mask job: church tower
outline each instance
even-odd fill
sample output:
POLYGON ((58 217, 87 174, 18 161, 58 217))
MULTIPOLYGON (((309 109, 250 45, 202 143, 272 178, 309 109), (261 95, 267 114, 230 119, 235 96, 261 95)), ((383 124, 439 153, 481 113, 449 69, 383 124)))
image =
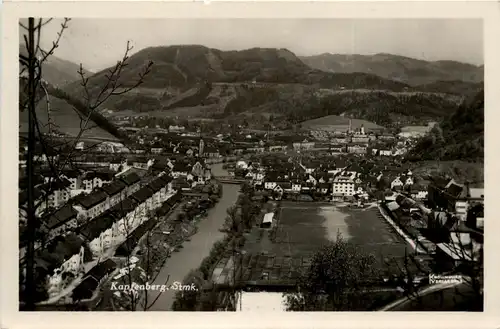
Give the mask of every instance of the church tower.
POLYGON ((199 156, 202 157, 204 153, 204 142, 202 138, 200 138, 199 147, 199 156))

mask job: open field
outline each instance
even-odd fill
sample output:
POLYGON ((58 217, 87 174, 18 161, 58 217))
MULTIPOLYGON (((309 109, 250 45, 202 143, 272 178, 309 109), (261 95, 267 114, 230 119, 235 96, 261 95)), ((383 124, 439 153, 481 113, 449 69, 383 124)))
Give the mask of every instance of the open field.
MULTIPOLYGON (((302 128, 311 129, 332 130, 330 131, 339 130, 346 130, 349 126, 349 118, 341 116, 335 115, 326 116, 301 122, 302 128)), ((382 130, 386 128, 369 121, 358 119, 352 119, 352 128, 355 129, 360 128, 362 124, 366 131, 382 130)))
MULTIPOLYGON (((236 262, 241 262, 243 269, 240 277, 245 281, 257 281, 261 284, 273 285, 292 284, 299 272, 305 270, 310 264, 311 257, 317 250, 330 241, 334 241, 339 233, 346 239, 356 244, 367 253, 371 253, 375 256, 381 267, 387 268, 387 263, 394 259, 401 259, 405 253, 406 244, 386 222, 379 218, 377 208, 357 209, 350 209, 346 207, 340 207, 327 203, 304 203, 282 202, 281 213, 276 224, 275 234, 269 229, 254 228, 246 237, 246 242, 243 248, 245 254, 236 262)), ((229 258, 227 267, 232 262, 229 258)))

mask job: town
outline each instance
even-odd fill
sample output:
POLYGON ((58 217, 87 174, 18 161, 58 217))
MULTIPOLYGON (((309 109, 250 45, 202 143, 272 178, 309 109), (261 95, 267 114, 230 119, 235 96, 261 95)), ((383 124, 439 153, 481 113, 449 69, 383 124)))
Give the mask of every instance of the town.
POLYGON ((19 71, 18 195, 19 309, 23 311, 221 311, 225 312, 268 311, 484 311, 484 70, 482 48, 463 38, 454 40, 461 51, 428 40, 453 40, 464 29, 482 36, 482 24, 460 19, 440 19, 427 23, 405 24, 406 20, 318 20, 242 20, 237 24, 223 19, 175 21, 176 30, 194 31, 177 38, 167 18, 125 24, 127 41, 121 42, 106 20, 76 18, 32 19, 20 20, 19 71), (319 42, 309 36, 328 30, 342 32, 319 42), (388 45, 370 33, 384 31, 396 35, 388 45), (272 49, 261 46, 269 44, 257 31, 274 39, 272 49), (424 34, 423 42, 415 43, 406 36, 424 34), (53 41, 48 27, 59 30, 53 41), (95 39, 107 44, 104 52, 95 39))
MULTIPOLYGON (((72 159, 79 169, 67 169, 57 178, 47 166, 55 158, 64 156, 59 152, 41 153, 36 158, 42 169, 36 191, 38 207, 37 214, 41 220, 35 260, 38 275, 45 278, 40 288, 40 306, 83 305, 91 309, 102 307, 104 296, 101 287, 109 285, 131 267, 144 268, 148 276, 154 275, 172 253, 184 251, 178 249, 192 234, 203 234, 195 230, 208 209, 226 196, 228 185, 248 186, 240 192, 252 196, 251 202, 258 202, 259 211, 252 220, 258 226, 249 229, 247 241, 240 249, 247 250, 245 260, 259 256, 267 261, 272 258, 277 262, 289 258, 307 263, 308 250, 321 237, 301 232, 312 240, 296 242, 291 253, 271 255, 262 242, 251 241, 254 235, 262 235, 263 230, 279 230, 288 237, 299 234, 291 222, 299 220, 293 212, 302 211, 301 222, 312 231, 322 227, 316 218, 317 207, 347 207, 353 216, 365 217, 360 225, 371 225, 377 240, 388 234, 399 237, 401 246, 394 256, 401 260, 401 250, 416 254, 419 260, 414 275, 421 279, 432 273, 446 273, 473 261, 478 262, 483 240, 484 189, 479 181, 474 187, 443 177, 430 177, 412 172, 411 166, 402 161, 407 151, 422 134, 423 127, 406 127, 404 133, 392 134, 353 126, 350 119, 347 125, 330 126, 328 131, 315 131, 286 135, 271 136, 246 134, 209 136, 176 128, 163 133, 137 134, 135 148, 127 148, 123 144, 103 142, 79 142, 77 149, 88 147, 91 151, 72 159), (150 248, 156 249, 155 263, 146 254, 150 248), (439 259, 439 269, 431 267, 432 260, 439 259), (447 235, 440 230, 446 228, 447 235)), ((263 281, 273 279, 274 290, 281 285, 286 286, 291 278, 286 275, 301 268, 281 267, 282 276, 273 273, 273 267, 254 267, 248 262, 248 281, 247 288, 266 290, 263 281)), ((242 272, 228 248, 213 265, 213 282, 222 286, 234 283, 229 275, 215 278, 216 273, 242 272)), ((20 218, 20 255, 23 262, 26 195, 22 190, 19 196, 20 218)), ((359 244, 372 243, 363 236, 358 236, 359 244)), ((231 303, 227 301, 218 306, 228 308, 231 303)), ((290 244, 285 240, 275 244, 290 244)))

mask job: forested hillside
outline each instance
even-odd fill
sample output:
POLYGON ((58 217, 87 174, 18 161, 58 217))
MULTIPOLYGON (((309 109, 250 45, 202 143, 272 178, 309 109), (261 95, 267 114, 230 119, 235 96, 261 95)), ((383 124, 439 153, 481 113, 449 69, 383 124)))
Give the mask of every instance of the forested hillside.
MULTIPOLYGON (((432 84, 437 81, 460 81, 464 84, 475 83, 479 83, 483 81, 484 71, 484 67, 453 61, 428 61, 396 55, 381 53, 373 55, 343 54, 332 54, 327 53, 313 56, 301 57, 302 61, 313 68, 329 72, 342 73, 362 72, 374 74, 384 78, 400 81, 415 86, 426 84, 432 84)), ((448 87, 450 92, 456 92, 457 90, 448 87)), ((440 87, 438 84, 432 87, 440 87)), ((435 89, 431 91, 443 91, 435 89)))
POLYGON ((422 138, 408 156, 408 160, 412 161, 429 160, 459 160, 478 161, 482 162, 484 159, 484 91, 481 92, 463 102, 453 114, 448 116, 437 126, 432 130, 429 136, 422 138))

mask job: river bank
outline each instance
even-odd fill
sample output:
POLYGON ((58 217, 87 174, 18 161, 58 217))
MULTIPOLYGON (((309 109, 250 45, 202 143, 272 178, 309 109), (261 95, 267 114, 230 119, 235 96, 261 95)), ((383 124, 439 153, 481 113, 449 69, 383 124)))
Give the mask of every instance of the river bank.
MULTIPOLYGON (((233 205, 238 199, 240 186, 236 185, 223 185, 223 193, 221 198, 215 207, 209 210, 206 217, 198 223, 198 232, 192 236, 191 240, 184 243, 183 248, 176 252, 174 252, 161 269, 155 280, 150 284, 155 285, 169 285, 175 282, 182 282, 183 278, 193 269, 197 268, 209 253, 212 246, 218 240, 223 238, 224 234, 220 230, 226 217, 226 209, 233 205)), ((150 301, 158 298, 154 304, 150 308, 151 311, 170 311, 175 297, 176 290, 168 290, 164 292, 154 291, 150 293, 150 301)))

